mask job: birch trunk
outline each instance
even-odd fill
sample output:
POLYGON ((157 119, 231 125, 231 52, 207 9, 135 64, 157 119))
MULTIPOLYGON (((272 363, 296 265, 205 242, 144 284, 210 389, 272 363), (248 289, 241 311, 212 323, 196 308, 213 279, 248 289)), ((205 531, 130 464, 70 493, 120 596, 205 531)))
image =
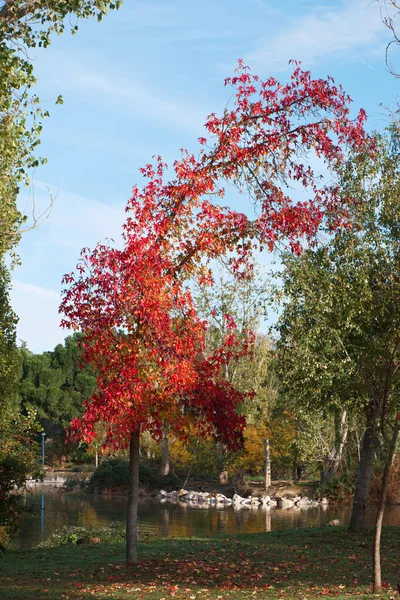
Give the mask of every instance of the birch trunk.
POLYGON ((161 460, 160 475, 164 476, 168 475, 170 470, 169 457, 169 443, 168 432, 164 430, 162 439, 161 448, 162 451, 161 460))
POLYGON ((400 425, 396 424, 395 429, 394 427, 392 438, 390 442, 389 449, 385 464, 384 471, 382 477, 380 498, 378 510, 376 518, 374 534, 373 563, 373 593, 380 593, 382 590, 381 567, 381 557, 380 552, 382 527, 388 488, 390 471, 396 447, 400 425))
POLYGON ((349 426, 348 425, 348 418, 347 411, 343 410, 341 414, 338 411, 335 417, 335 444, 329 454, 329 459, 321 478, 324 483, 330 481, 339 471, 341 467, 344 453, 344 451, 347 440, 349 426))
POLYGON ((269 438, 265 438, 264 442, 265 460, 265 468, 264 479, 265 489, 267 490, 271 485, 271 470, 270 449, 270 445, 269 438))

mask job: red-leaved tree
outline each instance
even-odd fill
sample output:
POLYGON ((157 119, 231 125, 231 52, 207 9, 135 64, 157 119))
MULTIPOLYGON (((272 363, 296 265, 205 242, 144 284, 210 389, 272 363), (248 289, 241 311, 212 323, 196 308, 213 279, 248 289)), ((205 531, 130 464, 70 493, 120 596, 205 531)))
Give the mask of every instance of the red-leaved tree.
POLYGON ((183 269, 177 271, 176 267, 180 259, 179 237, 187 235, 186 224, 178 218, 170 220, 157 205, 157 186, 161 185, 164 166, 159 162, 157 172, 146 170, 151 180, 142 192, 135 194, 129 204, 129 217, 124 226, 125 247, 121 250, 100 244, 92 252, 83 249, 76 275, 65 275, 64 282, 70 286, 65 293, 61 309, 65 316, 64 325, 80 329, 85 335, 82 341, 85 361, 95 365, 99 373, 97 393, 86 403, 86 411, 82 419, 73 421, 72 433, 89 443, 96 435, 96 424, 100 421, 108 424, 104 446, 111 448, 129 447, 130 471, 127 529, 127 562, 137 563, 137 509, 139 478, 139 433, 146 430, 159 439, 165 422, 176 434, 184 434, 194 424, 200 434, 213 434, 230 448, 240 447, 245 420, 236 410, 244 397, 221 376, 224 365, 234 358, 252 352, 252 335, 243 341, 236 338, 234 321, 226 316, 228 333, 221 346, 210 356, 204 356, 206 324, 197 315, 190 291, 187 287, 183 269))
POLYGON ((64 325, 84 332, 84 360, 98 366, 98 393, 86 403, 86 411, 81 421, 73 424, 75 433, 89 442, 95 434, 95 425, 100 420, 109 424, 106 445, 116 447, 129 445, 131 470, 127 526, 127 561, 137 562, 137 504, 139 435, 145 428, 158 437, 165 422, 178 433, 183 433, 189 420, 197 425, 199 432, 212 432, 230 446, 240 445, 244 422, 236 410, 243 397, 221 377, 222 366, 236 356, 251 352, 252 335, 243 343, 236 340, 234 323, 226 316, 231 328, 221 347, 210 358, 203 355, 206 324, 198 318, 187 284, 188 279, 197 278, 202 284, 212 284, 212 276, 206 261, 228 253, 233 267, 239 274, 251 269, 251 256, 255 246, 273 248, 278 240, 284 240, 296 252, 300 252, 302 240, 312 243, 322 223, 332 229, 346 224, 349 199, 341 197, 339 187, 316 177, 311 167, 303 162, 310 151, 330 169, 339 169, 347 147, 365 151, 368 141, 363 129, 365 114, 362 110, 353 122, 349 116, 349 97, 331 80, 314 79, 296 64, 289 82, 283 85, 271 78, 263 82, 240 63, 236 76, 225 81, 236 90, 235 104, 220 117, 212 114, 205 123, 211 139, 199 138, 202 148, 197 156, 186 152, 174 164, 174 178, 164 181, 166 168, 161 159, 141 170, 148 183, 141 189, 135 187, 127 208, 127 218, 123 228, 124 246, 122 250, 99 244, 94 251, 84 250, 76 273, 65 276, 66 289, 61 307, 64 325), (224 181, 230 182, 255 200, 259 209, 259 215, 251 221, 245 214, 219 205, 217 201, 224 196, 224 181), (288 194, 293 182, 309 191, 309 199, 297 201, 288 194))

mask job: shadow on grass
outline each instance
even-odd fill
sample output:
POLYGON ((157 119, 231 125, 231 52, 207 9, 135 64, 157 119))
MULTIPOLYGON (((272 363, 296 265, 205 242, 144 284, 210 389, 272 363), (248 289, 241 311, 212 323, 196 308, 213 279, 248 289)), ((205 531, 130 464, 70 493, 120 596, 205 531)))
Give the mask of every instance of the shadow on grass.
MULTIPOLYGON (((301 529, 259 534, 224 536, 200 539, 157 540, 141 546, 140 564, 136 567, 124 564, 124 548, 120 546, 68 546, 56 549, 6 553, 0 560, 0 598, 17 600, 49 598, 142 598, 146 600, 193 599, 200 596, 236 598, 270 598, 281 597, 292 598, 324 596, 328 598, 363 598, 370 590, 372 532, 350 534, 341 528, 329 529, 301 529)), ((400 528, 389 527, 384 530, 382 547, 383 565, 383 580, 389 584, 382 598, 389 598, 400 577, 400 528)))

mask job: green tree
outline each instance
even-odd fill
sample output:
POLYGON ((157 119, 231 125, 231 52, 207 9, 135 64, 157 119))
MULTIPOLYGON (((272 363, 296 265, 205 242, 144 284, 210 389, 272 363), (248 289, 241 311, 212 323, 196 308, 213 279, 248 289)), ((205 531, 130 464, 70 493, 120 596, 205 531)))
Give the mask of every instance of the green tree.
POLYGON ((63 426, 67 427, 73 418, 81 415, 83 402, 93 394, 96 384, 96 377, 93 371, 87 366, 80 370, 80 352, 78 346, 79 334, 75 334, 66 338, 64 345, 58 344, 53 351, 47 351, 41 354, 34 354, 25 348, 21 348, 22 364, 22 372, 19 384, 19 395, 22 410, 32 406, 37 412, 39 417, 48 419, 63 426))
POLYGON ((16 342, 16 328, 17 318, 10 305, 9 298, 9 273, 2 263, 0 263, 0 443, 0 546, 5 546, 16 529, 18 525, 20 513, 19 498, 15 488, 23 490, 28 477, 35 472, 37 465, 37 458, 35 436, 37 429, 36 415, 34 411, 29 411, 23 418, 18 411, 17 387, 20 370, 20 358, 16 342))
POLYGON ((365 414, 365 425, 350 528, 355 529, 364 526, 369 489, 375 453, 387 436, 386 429, 391 430, 399 401, 398 384, 398 365, 400 358, 400 270, 399 230, 400 202, 400 149, 398 132, 393 128, 389 136, 378 136, 375 158, 367 155, 357 158, 350 158, 341 175, 341 185, 345 193, 354 200, 353 227, 340 231, 325 247, 306 251, 302 257, 286 256, 284 260, 283 286, 284 306, 279 325, 280 339, 279 344, 280 370, 285 391, 305 412, 321 409, 334 414, 350 411, 365 414))
POLYGON ((18 389, 21 408, 25 413, 31 409, 35 410, 42 423, 49 429, 48 434, 58 437, 61 444, 61 459, 65 458, 65 447, 66 429, 74 418, 81 416, 83 402, 93 394, 96 386, 96 375, 87 365, 80 369, 80 351, 78 345, 80 334, 75 334, 66 338, 64 345, 58 344, 53 351, 47 351, 41 354, 34 354, 24 347, 20 350, 22 366, 18 389), (57 431, 52 433, 50 427, 55 425, 57 431))
POLYGON ((10 278, 9 273, 4 265, 3 261, 0 261, 0 408, 6 406, 16 406, 16 386, 20 371, 20 359, 16 343, 16 325, 18 320, 10 305, 9 296, 10 278))
POLYGON ((271 358, 271 348, 270 343, 265 335, 260 334, 261 320, 265 313, 265 306, 264 299, 268 292, 268 286, 260 271, 255 268, 253 274, 249 279, 239 280, 233 276, 227 268, 220 266, 215 274, 215 283, 211 287, 198 285, 195 296, 198 313, 208 322, 206 342, 206 352, 210 353, 216 349, 227 334, 231 318, 235 325, 238 335, 243 337, 250 331, 257 334, 253 357, 245 356, 232 361, 225 366, 225 378, 234 384, 236 388, 245 393, 257 388, 260 393, 259 397, 261 406, 262 388, 271 358))
MULTIPOLYGON (((260 333, 261 320, 266 311, 265 301, 268 291, 268 286, 258 267, 249 279, 239 280, 231 275, 228 270, 221 265, 215 274, 215 284, 210 287, 199 287, 196 294, 196 301, 199 313, 209 322, 206 340, 206 351, 211 352, 219 345, 226 335, 228 323, 227 316, 235 322, 239 337, 251 330, 255 336, 253 354, 230 361, 225 367, 224 377, 244 394, 254 391, 252 398, 246 400, 241 409, 246 416, 246 421, 250 426, 261 423, 268 424, 277 399, 277 389, 273 369, 273 353, 270 340, 265 334, 260 333)), ((267 450, 265 451, 265 470, 266 488, 270 483, 270 464, 267 450)), ((216 451, 220 456, 220 470, 222 469, 224 457, 220 447, 216 451)), ((266 448, 268 440, 263 440, 266 448)))
POLYGON ((31 410, 25 416, 17 412, 8 404, 1 407, 0 416, 0 437, 1 441, 0 448, 0 548, 5 547, 18 528, 22 507, 19 501, 21 494, 24 491, 28 477, 38 477, 40 472, 40 448, 36 438, 39 427, 35 412, 31 410))

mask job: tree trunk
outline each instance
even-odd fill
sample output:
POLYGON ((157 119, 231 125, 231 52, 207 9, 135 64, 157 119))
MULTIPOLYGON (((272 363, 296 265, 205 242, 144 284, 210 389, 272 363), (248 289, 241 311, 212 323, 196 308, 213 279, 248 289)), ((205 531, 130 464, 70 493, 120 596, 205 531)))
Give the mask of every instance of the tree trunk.
POLYGON ((229 483, 229 478, 228 471, 226 470, 219 472, 219 485, 228 485, 229 483))
POLYGON ((127 515, 126 538, 126 557, 127 563, 137 564, 138 560, 137 522, 139 482, 139 449, 140 431, 139 428, 131 434, 129 450, 129 483, 128 506, 127 515))
POLYGON ((162 451, 161 460, 160 475, 164 476, 168 475, 170 470, 169 457, 169 441, 168 434, 167 430, 163 430, 163 435, 161 445, 162 451))
POLYGON ((367 426, 363 438, 360 460, 357 474, 352 513, 349 528, 350 531, 355 531, 359 529, 365 528, 366 522, 366 513, 375 453, 377 442, 377 410, 370 410, 367 416, 367 426))
POLYGON ((348 434, 348 424, 347 411, 343 410, 341 414, 337 411, 335 415, 335 444, 329 454, 329 460, 321 477, 322 483, 327 483, 338 473, 342 463, 344 451, 348 434))
POLYGON ((61 437, 61 442, 62 446, 61 453, 60 462, 62 468, 65 464, 67 459, 67 433, 65 429, 64 429, 62 434, 61 437))
POLYGON ((270 449, 270 445, 269 438, 265 438, 264 442, 265 460, 265 466, 264 479, 265 489, 267 490, 271 485, 271 470, 270 449))
POLYGON ((218 473, 222 473, 222 472, 227 470, 226 467, 226 460, 225 449, 222 443, 216 441, 215 445, 215 449, 216 467, 218 473))
POLYGON ((381 570, 381 563, 380 550, 382 526, 386 502, 388 487, 390 471, 396 446, 400 425, 396 423, 396 425, 393 430, 393 434, 390 442, 388 454, 386 458, 384 470, 382 477, 381 486, 380 498, 378 510, 376 518, 374 534, 373 563, 373 593, 379 593, 382 591, 381 570))
POLYGON ((300 463, 299 442, 299 432, 301 420, 298 416, 296 419, 295 436, 294 455, 293 459, 292 472, 292 480, 296 481, 300 480, 304 471, 304 465, 300 463))

